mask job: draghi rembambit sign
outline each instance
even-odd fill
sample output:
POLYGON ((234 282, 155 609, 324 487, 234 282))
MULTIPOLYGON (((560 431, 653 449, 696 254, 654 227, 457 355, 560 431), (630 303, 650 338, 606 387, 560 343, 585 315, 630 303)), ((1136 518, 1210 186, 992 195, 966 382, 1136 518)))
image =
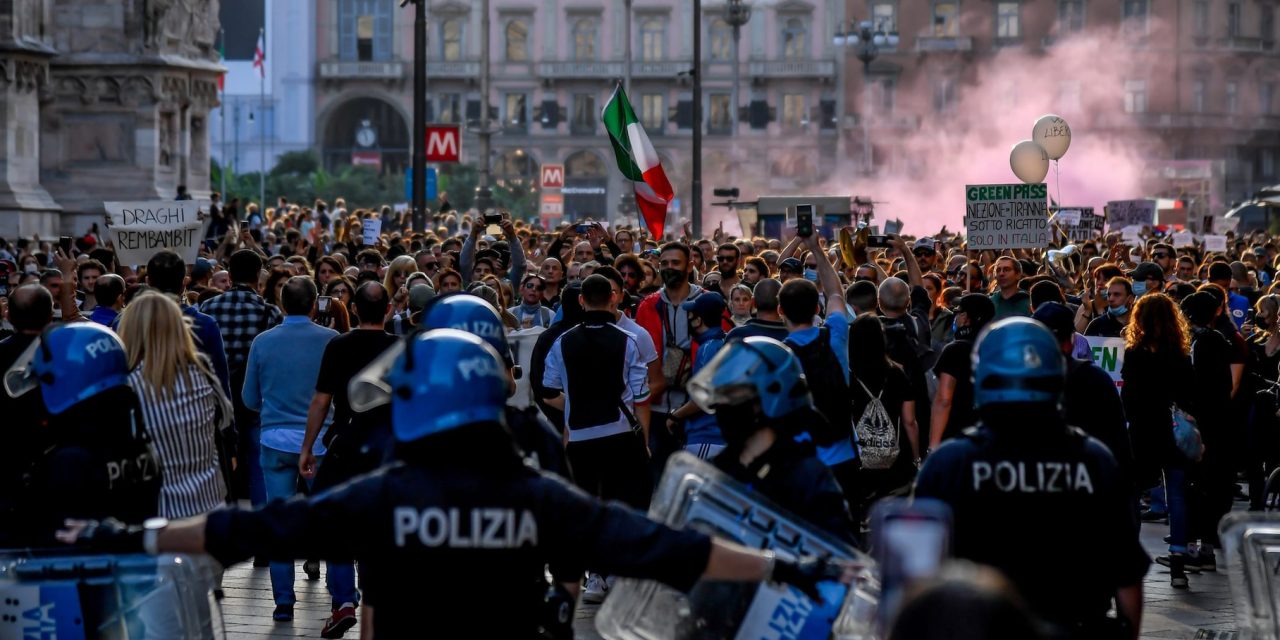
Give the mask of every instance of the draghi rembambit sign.
POLYGON ((178 201, 104 202, 108 217, 108 236, 122 265, 145 265, 154 254, 164 249, 175 250, 189 265, 195 261, 209 221, 206 214, 210 203, 206 201, 185 200, 178 201))

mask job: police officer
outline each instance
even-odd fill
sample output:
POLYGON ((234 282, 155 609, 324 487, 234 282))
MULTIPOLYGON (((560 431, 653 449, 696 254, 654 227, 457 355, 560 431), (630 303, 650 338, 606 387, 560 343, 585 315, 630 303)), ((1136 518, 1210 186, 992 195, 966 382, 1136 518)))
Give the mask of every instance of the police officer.
POLYGON ((1136 638, 1140 627, 1142 580, 1150 563, 1132 527, 1126 492, 1115 459, 1102 443, 1066 423, 1059 407, 1064 387, 1065 365, 1057 340, 1040 322, 1027 318, 1009 318, 993 324, 980 336, 974 350, 974 400, 980 416, 979 425, 965 430, 962 436, 945 443, 928 458, 917 480, 916 496, 942 499, 954 510, 954 553, 959 557, 994 566, 1009 576, 1034 612, 1069 638, 1136 638), (1042 562, 1045 550, 1074 549, 1082 539, 1090 541, 1090 548, 1099 555, 1086 572, 1067 567, 1047 571, 1042 562), (1118 620, 1106 617, 1113 597, 1117 600, 1118 620))
MULTIPOLYGON (((519 375, 506 337, 504 324, 496 309, 479 297, 465 292, 457 292, 435 298, 424 310, 419 324, 422 330, 441 329, 457 329, 478 336, 495 349, 503 360, 514 392, 514 381, 519 375)), ((528 459, 542 469, 569 478, 569 472, 560 435, 541 417, 536 407, 530 406, 523 410, 507 406, 506 411, 507 425, 520 449, 528 459)))
POLYGON ((857 534, 841 489, 828 467, 819 460, 805 426, 816 420, 826 420, 815 409, 798 359, 789 348, 777 340, 762 336, 754 336, 726 343, 717 355, 690 380, 690 396, 704 412, 714 415, 727 447, 712 460, 714 465, 814 525, 851 544, 856 544, 857 534))
POLYGON ((49 326, 14 364, 5 380, 6 391, 15 398, 39 387, 47 417, 42 436, 48 447, 30 459, 9 462, 25 470, 17 514, 2 526, 24 544, 46 545, 65 518, 116 518, 128 523, 140 523, 159 512, 160 470, 145 428, 137 396, 127 384, 128 367, 124 348, 116 333, 91 322, 49 326))
POLYGON ((545 563, 584 563, 618 575, 654 579, 687 591, 698 579, 785 582, 815 595, 818 580, 852 577, 852 571, 812 557, 792 563, 690 530, 673 530, 623 506, 598 503, 556 476, 533 470, 522 462, 502 421, 509 382, 499 355, 477 336, 444 328, 415 335, 401 349, 385 379, 392 391, 392 421, 402 460, 318 496, 273 502, 257 511, 221 510, 172 524, 156 518, 140 529, 113 522, 70 521, 58 538, 112 552, 151 552, 208 553, 225 566, 261 553, 277 558, 314 555, 360 557, 367 581, 365 622, 376 637, 459 636, 521 638, 533 637, 543 596, 539 583, 545 563), (405 589, 406 576, 426 576, 422 583, 405 589), (494 615, 493 601, 504 604, 500 615, 494 615))

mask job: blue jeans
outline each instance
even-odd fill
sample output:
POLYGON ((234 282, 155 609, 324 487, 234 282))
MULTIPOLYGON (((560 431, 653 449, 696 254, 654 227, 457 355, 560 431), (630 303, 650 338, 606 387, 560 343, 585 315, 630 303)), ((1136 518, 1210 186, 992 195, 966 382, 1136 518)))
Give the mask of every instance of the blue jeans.
MULTIPOLYGON (((297 494, 297 484, 300 477, 298 466, 300 454, 285 452, 261 446, 260 459, 267 500, 287 499, 297 494)), ((337 607, 346 602, 358 605, 359 599, 355 584, 355 569, 353 563, 331 563, 326 561, 326 585, 331 597, 332 606, 337 607)), ((273 560, 270 564, 270 574, 274 600, 277 605, 291 605, 297 602, 293 587, 296 572, 294 562, 278 562, 273 560)), ((306 480, 309 487, 312 481, 306 480)), ((322 458, 317 458, 318 465, 322 458)))
POLYGON ((267 500, 264 476, 262 472, 262 447, 260 441, 261 428, 255 419, 253 424, 249 426, 248 446, 249 450, 241 456, 248 466, 249 490, 249 498, 251 503, 255 508, 264 505, 267 500))
POLYGON ((1188 550, 1188 542, 1187 538, 1189 521, 1187 507, 1187 471, 1179 468, 1166 468, 1164 472, 1164 479, 1165 497, 1167 502, 1170 527, 1170 542, 1169 549, 1170 553, 1181 553, 1185 554, 1188 550))

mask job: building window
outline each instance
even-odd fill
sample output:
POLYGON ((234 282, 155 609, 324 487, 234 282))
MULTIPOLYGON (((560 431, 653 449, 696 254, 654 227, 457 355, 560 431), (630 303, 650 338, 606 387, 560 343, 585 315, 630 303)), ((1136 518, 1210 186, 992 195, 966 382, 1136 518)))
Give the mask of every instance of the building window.
POLYGON ((598 28, 596 19, 583 17, 574 21, 572 29, 573 59, 580 61, 590 61, 595 59, 597 47, 598 28))
POLYGON ((1125 33, 1133 35, 1145 35, 1147 32, 1148 10, 1148 0, 1123 0, 1122 10, 1123 16, 1123 26, 1125 33))
POLYGON ((885 78, 880 84, 881 93, 880 108, 885 115, 890 115, 894 112, 896 101, 896 78, 885 78))
POLYGON ((1225 87, 1225 106, 1227 113, 1234 114, 1238 112, 1238 83, 1235 81, 1227 81, 1225 87))
POLYGON ((996 12, 996 38, 1005 40, 1016 39, 1020 37, 1020 2, 998 2, 996 12))
POLYGON ((888 33, 897 31, 896 14, 896 4, 893 2, 886 2, 882 1, 873 3, 871 10, 871 19, 875 30, 888 33))
POLYGON ((1270 178, 1275 175, 1275 155, 1273 150, 1269 149, 1263 149, 1260 153, 1259 160, 1261 177, 1270 178))
POLYGON ((1147 84, 1145 80, 1127 80, 1125 84, 1124 106, 1127 113, 1145 113, 1147 110, 1147 84))
POLYGON ((642 17, 639 24, 641 49, 640 60, 645 61, 658 61, 663 59, 666 46, 666 18, 659 16, 642 17))
POLYGON ((462 100, 460 94, 439 94, 436 121, 440 123, 453 124, 460 123, 462 118, 462 100))
POLYGON ((1065 80, 1059 82, 1059 90, 1058 103, 1063 111, 1068 112, 1079 112, 1081 109, 1081 83, 1077 80, 1065 80))
POLYGON ((1268 82, 1264 82, 1259 85, 1259 115, 1271 115, 1273 110, 1274 94, 1275 84, 1268 82))
POLYGON ((1230 2, 1227 6, 1227 36, 1234 38, 1240 36, 1241 11, 1242 10, 1240 2, 1230 2))
POLYGON ((1208 37, 1209 33, 1209 23, 1210 9, 1208 0, 1196 0, 1193 6, 1193 32, 1195 37, 1201 38, 1208 37))
POLYGON ((731 133, 732 121, 730 107, 731 103, 729 94, 719 93, 709 95, 709 109, 708 130, 712 133, 731 133))
POLYGON ((733 60, 732 27, 722 18, 712 18, 708 26, 708 32, 710 45, 709 54, 711 62, 727 62, 733 60))
POLYGON ((783 58, 787 60, 801 60, 808 58, 807 33, 803 18, 793 17, 785 20, 782 35, 783 58))
POLYGON ((1260 5, 1259 32, 1261 40, 1266 43, 1270 43, 1274 41, 1274 8, 1269 5, 1260 5))
POLYGON ((664 96, 660 94, 644 94, 641 99, 641 122, 647 133, 654 134, 659 134, 664 130, 667 119, 664 102, 664 96))
POLYGON ((571 132, 577 134, 591 134, 595 132, 597 120, 596 105, 596 97, 591 94, 573 94, 573 108, 571 116, 571 132))
POLYGON ((935 0, 932 7, 933 27, 933 35, 939 37, 957 37, 959 33, 959 2, 953 1, 935 0))
POLYGON ((374 61, 389 60, 391 56, 392 17, 390 5, 376 0, 342 0, 339 9, 339 56, 344 60, 374 61))
POLYGON ((508 21, 505 30, 505 52, 506 60, 510 62, 528 62, 528 25, 525 21, 518 19, 508 21))
POLYGON ((784 128, 799 128, 808 125, 808 113, 806 105, 806 100, 804 94, 783 94, 783 109, 782 124, 784 128))
POLYGON ((1206 93, 1206 80, 1198 79, 1192 83, 1192 109, 1194 113, 1203 113, 1205 109, 1206 93))
POLYGON ((1082 31, 1085 25, 1085 13, 1084 0, 1058 0, 1058 35, 1065 35, 1082 31))
POLYGON ((522 93, 509 93, 505 95, 504 105, 503 122, 505 128, 509 130, 520 131, 526 130, 527 126, 527 114, 526 110, 527 96, 522 93))
POLYGON ((934 81, 933 88, 933 104, 935 112, 940 113, 947 113, 951 111, 954 105, 955 99, 955 86, 954 81, 950 78, 939 78, 934 81))
POLYGON ((458 61, 462 60, 464 53, 463 39, 464 25, 463 20, 459 18, 446 19, 441 25, 442 58, 446 61, 458 61))

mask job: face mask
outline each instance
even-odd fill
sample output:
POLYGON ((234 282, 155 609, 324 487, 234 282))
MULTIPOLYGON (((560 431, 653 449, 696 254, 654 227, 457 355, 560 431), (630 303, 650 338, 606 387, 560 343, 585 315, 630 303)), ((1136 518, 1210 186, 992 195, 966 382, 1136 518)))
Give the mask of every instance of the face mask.
POLYGON ((973 326, 962 326, 955 328, 954 333, 956 340, 967 340, 972 338, 975 332, 973 326))
POLYGON ((666 268, 660 270, 660 275, 665 286, 669 288, 674 288, 678 287, 687 280, 687 274, 681 270, 666 268))
POLYGON ((1135 297, 1140 297, 1147 292, 1147 286, 1145 282, 1140 281, 1132 283, 1132 289, 1135 297))
POLYGON ((1125 305, 1115 308, 1109 308, 1108 311, 1112 316, 1117 317, 1122 316, 1128 312, 1129 308, 1127 305, 1125 305))
POLYGON ((38 265, 31 263, 26 263, 23 268, 24 273, 29 274, 33 274, 38 272, 38 265))
POLYGON ((818 275, 816 269, 805 268, 804 272, 803 277, 807 280, 814 282, 818 281, 818 275))

